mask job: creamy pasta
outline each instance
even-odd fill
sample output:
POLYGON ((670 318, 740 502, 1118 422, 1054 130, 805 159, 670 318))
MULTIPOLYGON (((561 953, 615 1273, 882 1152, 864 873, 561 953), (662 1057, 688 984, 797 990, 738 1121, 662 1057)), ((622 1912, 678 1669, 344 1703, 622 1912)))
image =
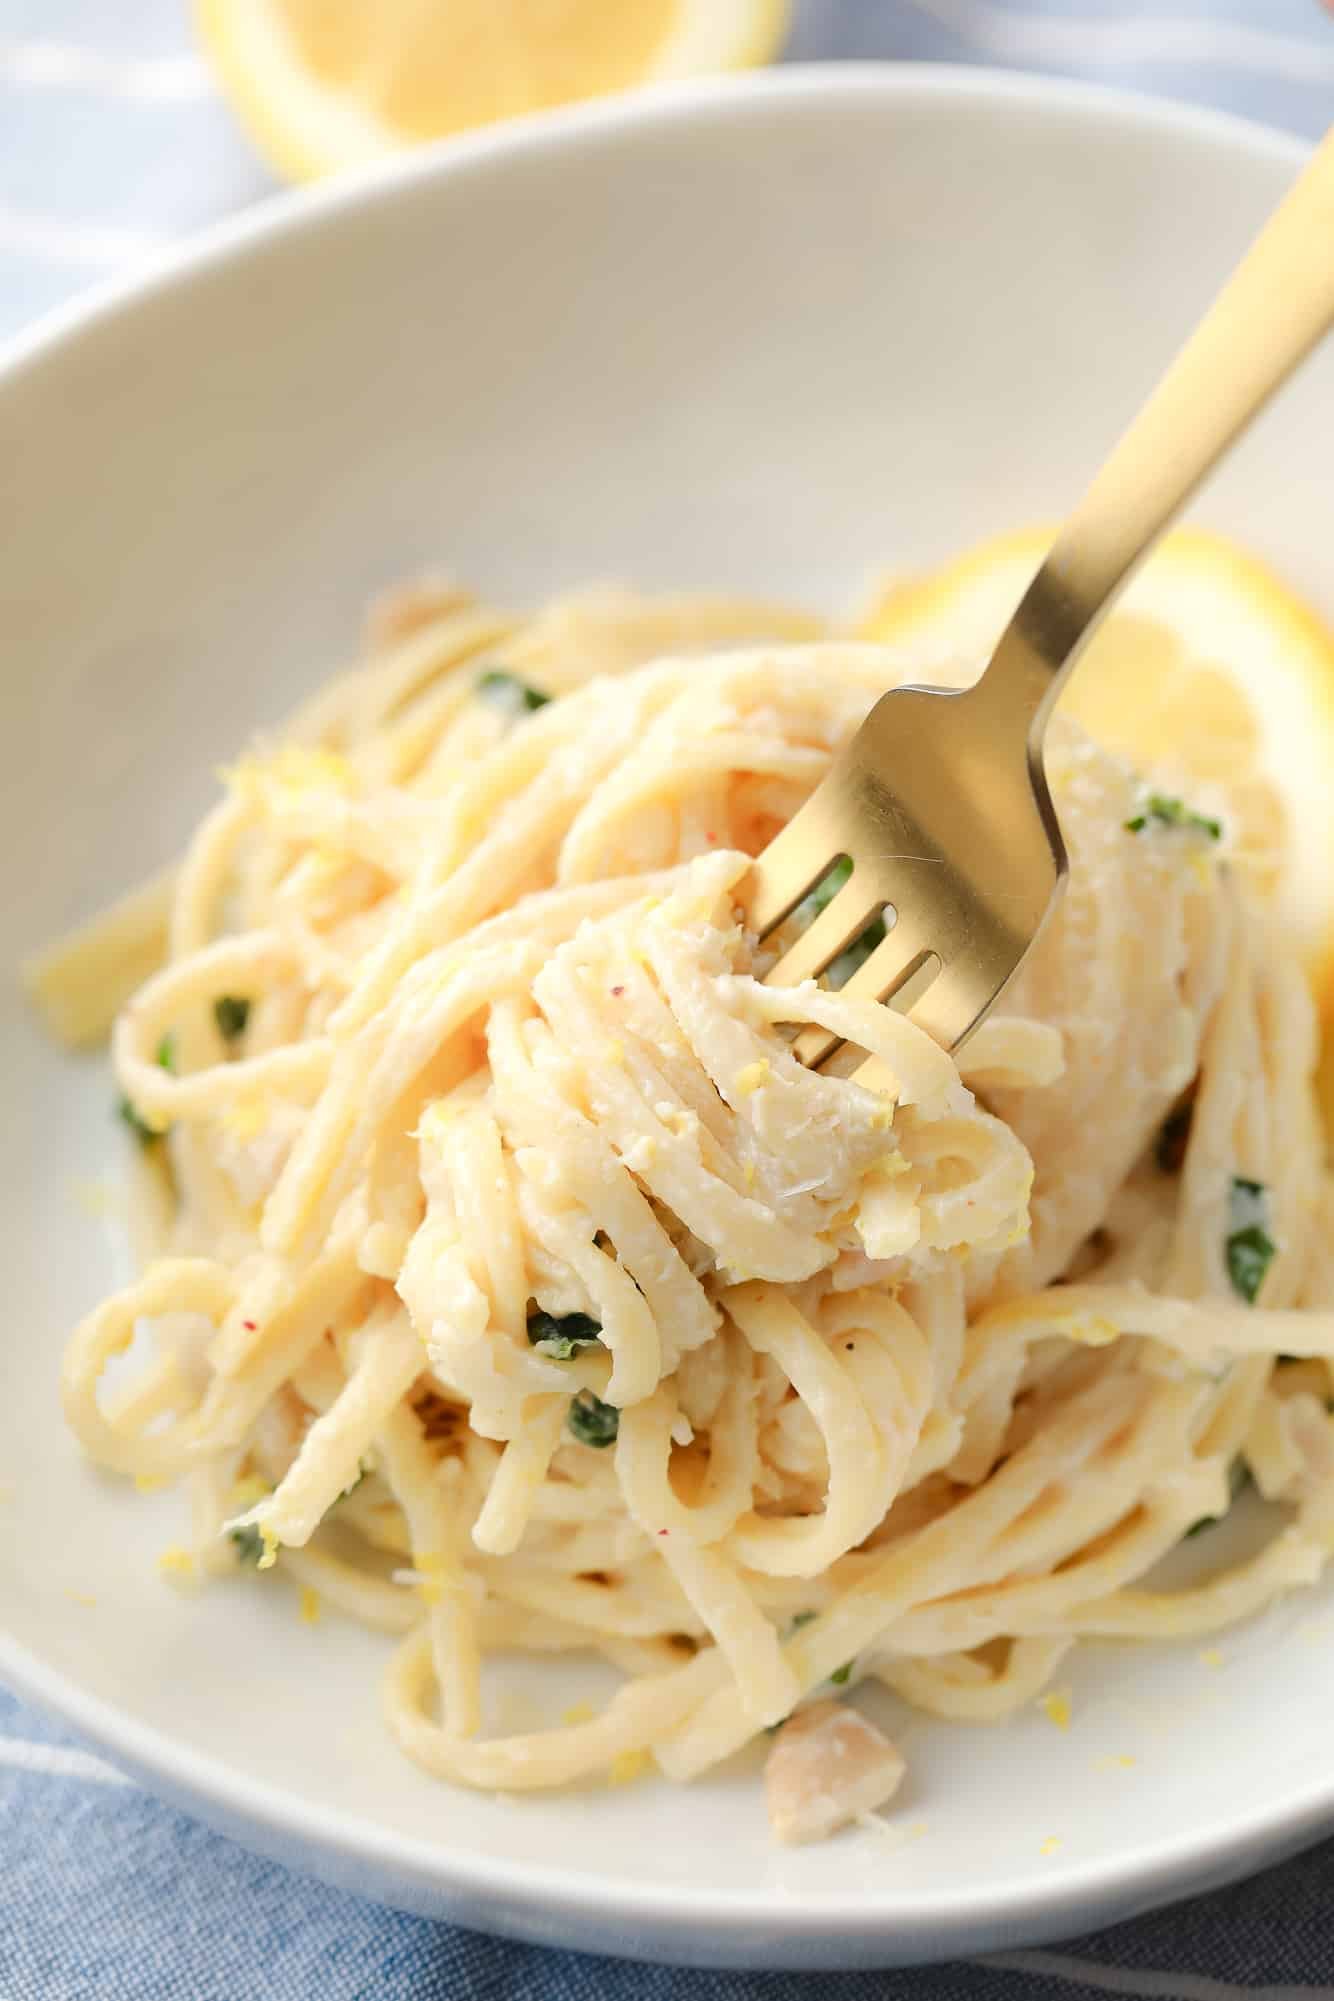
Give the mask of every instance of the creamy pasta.
POLYGON ((1312 1092, 1315 1018, 1302 966, 1230 862, 1225 825, 1149 793, 1142 778, 1057 719, 1048 766, 1073 865, 1065 900, 1011 990, 954 1060, 900 1014, 825 983, 775 989, 744 914, 749 860, 789 818, 904 662, 772 607, 589 594, 518 619, 444 588, 405 593, 379 615, 366 665, 339 677, 277 738, 240 759, 177 870, 32 969, 33 987, 63 1034, 86 1041, 106 1030, 133 1135, 143 1271, 75 1330, 63 1366, 64 1409, 87 1454, 111 1471, 188 1490, 188 1525, 165 1567, 202 1578, 278 1565, 318 1602, 396 1636, 383 1696, 394 1740, 432 1774, 475 1787, 528 1789, 630 1776, 644 1765, 690 1780, 793 1715, 770 1747, 770 1807, 780 1834, 820 1833, 892 1791, 902 1760, 840 1705, 868 1678, 940 1717, 990 1721, 1037 1697, 1081 1636, 1206 1634, 1318 1575, 1334 1542, 1333 1199, 1312 1092), (485 1665, 496 1654, 594 1650, 625 1677, 603 1710, 525 1735, 488 1734, 485 1665), (1224 1513, 1242 1473, 1284 1511, 1261 1552, 1183 1591, 1149 1574, 1197 1523, 1224 1513), (807 1071, 789 1045, 817 1022, 859 1058, 807 1071))

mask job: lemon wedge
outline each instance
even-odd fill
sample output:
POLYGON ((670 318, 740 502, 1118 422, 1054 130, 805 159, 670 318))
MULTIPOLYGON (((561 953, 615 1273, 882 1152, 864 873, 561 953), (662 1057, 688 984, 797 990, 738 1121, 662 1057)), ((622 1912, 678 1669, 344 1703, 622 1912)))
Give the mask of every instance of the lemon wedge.
POLYGON ((289 179, 307 179, 367 163, 401 148, 508 117, 659 81, 753 66, 768 60, 782 43, 788 23, 788 0, 368 0, 342 6, 326 0, 196 0, 197 22, 206 53, 241 122, 274 169, 289 179))
MULTIPOLYGON (((1334 633, 1266 567, 1222 538, 1187 528, 1164 539, 1093 640, 1061 703, 1100 740, 1144 765, 1166 768, 1203 789, 1225 788, 1232 851, 1262 892, 1276 896, 1306 951, 1322 992, 1334 987, 1334 633)), ((1052 530, 1033 529, 991 540, 933 573, 893 585, 864 620, 863 635, 909 652, 924 664, 983 660, 1050 545, 1052 530)))

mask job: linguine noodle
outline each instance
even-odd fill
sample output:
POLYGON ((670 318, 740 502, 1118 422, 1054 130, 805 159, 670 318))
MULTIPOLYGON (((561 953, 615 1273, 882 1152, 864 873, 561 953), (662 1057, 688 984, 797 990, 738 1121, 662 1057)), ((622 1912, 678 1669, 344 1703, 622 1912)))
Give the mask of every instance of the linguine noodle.
POLYGON ((1316 1032, 1305 974, 1202 820, 1143 817, 1141 779, 1068 727, 1053 730, 1049 775, 1073 862, 1067 895, 1019 978, 955 1063, 904 1016, 826 984, 774 989, 742 915, 748 862, 801 803, 903 662, 768 607, 586 595, 521 621, 446 590, 401 598, 381 621, 368 660, 236 765, 177 871, 35 967, 32 982, 64 1034, 87 1041, 130 986, 111 1039, 116 1076, 136 1122, 143 1272, 75 1331, 63 1367, 65 1413, 89 1456, 112 1471, 189 1490, 189 1532, 173 1566, 209 1575, 277 1563, 325 1604, 397 1637, 384 1702, 397 1744, 435 1775, 476 1787, 529 1789, 626 1772, 647 1754, 673 1779, 701 1774, 816 1694, 873 1677, 934 1715, 985 1722, 1036 1698, 1080 1636, 1207 1634, 1318 1575, 1334 1542, 1333 1207, 1311 1087, 1316 1032), (625 1676, 602 1713, 528 1735, 483 1735, 483 1663, 498 1652, 596 1650, 625 1676), (1240 1470, 1286 1511, 1261 1553, 1184 1591, 1147 1575, 1196 1523, 1223 1513, 1240 1470), (856 1058, 808 1072, 789 1051, 806 1023, 836 1032, 856 1058))

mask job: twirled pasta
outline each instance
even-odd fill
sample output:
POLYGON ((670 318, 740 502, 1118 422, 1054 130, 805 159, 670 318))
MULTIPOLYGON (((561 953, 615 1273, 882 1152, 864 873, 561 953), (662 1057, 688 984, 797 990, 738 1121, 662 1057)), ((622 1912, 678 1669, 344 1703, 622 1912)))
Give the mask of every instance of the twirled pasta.
POLYGON ((1073 863, 1068 897, 1003 1005, 955 1063, 902 1016, 824 985, 773 990, 743 916, 748 861, 802 801, 877 695, 911 666, 768 607, 585 596, 521 621, 445 590, 395 603, 369 659, 238 765, 166 894, 147 892, 37 969, 35 986, 61 1025, 82 1040, 99 1026, 98 986, 139 979, 112 1037, 116 1075, 140 1126, 163 1227, 145 1272, 76 1330, 63 1365, 65 1412, 90 1457, 117 1472, 188 1481, 193 1519, 182 1565, 213 1572, 276 1561, 336 1608, 403 1638, 385 1681, 388 1725, 409 1756, 459 1783, 531 1789, 619 1769, 646 1753, 675 1778, 702 1772, 827 1682, 874 1677, 939 1716, 984 1721, 1036 1696, 1080 1634, 1204 1632, 1317 1575, 1334 1543, 1334 1297, 1308 989, 1290 950, 1208 840, 1188 827, 1132 828, 1140 780, 1072 731, 1055 731, 1050 772, 1073 863), (484 1660, 500 1650, 595 1648, 629 1677, 600 1717, 501 1740, 482 1737, 484 1660), (1223 1512, 1234 1463, 1292 1515, 1260 1557, 1184 1593, 1143 1579, 1200 1516, 1223 1512), (791 1055, 793 1030, 815 1021, 876 1063, 808 1072, 791 1055))

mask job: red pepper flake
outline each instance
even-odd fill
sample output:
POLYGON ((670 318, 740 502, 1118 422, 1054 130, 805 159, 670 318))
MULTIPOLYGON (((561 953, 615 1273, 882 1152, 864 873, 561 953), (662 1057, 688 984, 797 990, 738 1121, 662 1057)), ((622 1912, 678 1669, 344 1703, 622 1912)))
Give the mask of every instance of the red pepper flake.
POLYGON ((716 833, 709 831, 705 837, 707 842, 711 844, 716 844, 718 837, 716 833))
POLYGON ((623 996, 625 989, 623 985, 617 985, 610 989, 612 996, 617 997, 623 996))
POLYGON ((660 1537, 666 1537, 669 1532, 666 1528, 662 1528, 657 1532, 660 1537))
POLYGON ((248 1331, 257 1331, 257 1323, 252 1320, 243 1320, 243 1327, 248 1331))

